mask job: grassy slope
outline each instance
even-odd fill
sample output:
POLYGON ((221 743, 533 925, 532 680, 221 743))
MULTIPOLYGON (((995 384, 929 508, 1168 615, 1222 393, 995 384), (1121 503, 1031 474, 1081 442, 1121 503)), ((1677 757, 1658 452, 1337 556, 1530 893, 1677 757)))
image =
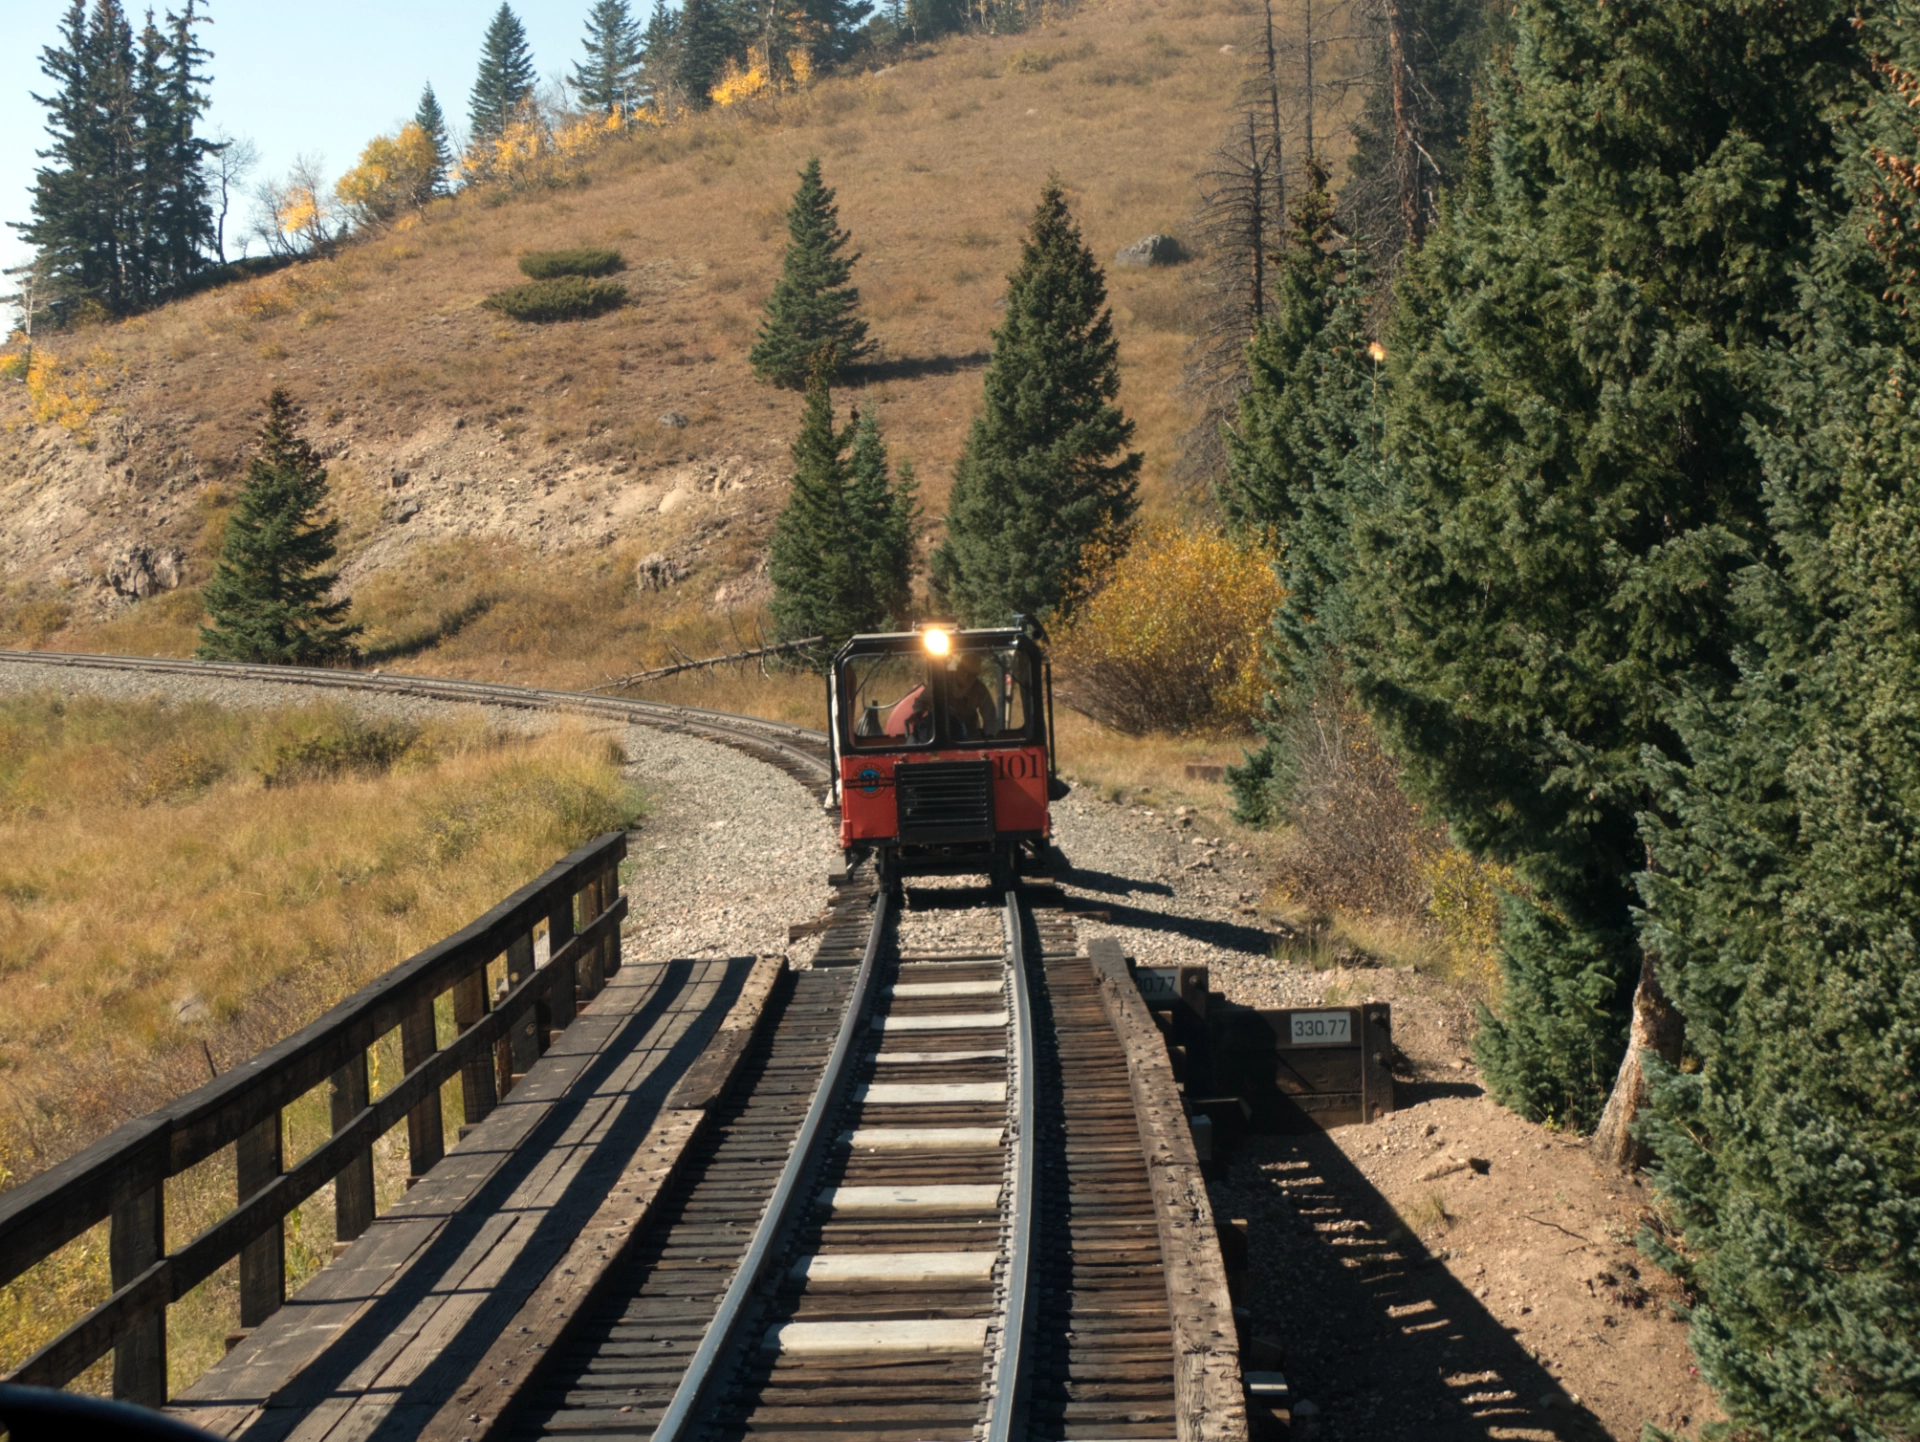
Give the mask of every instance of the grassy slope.
MULTIPOLYGON (((913 459, 936 517, 979 393, 981 363, 1030 204, 1050 171, 1066 180, 1090 244, 1103 257, 1151 230, 1179 233, 1194 201, 1193 180, 1242 71, 1243 8, 1230 0, 1127 0, 1015 38, 957 38, 884 74, 834 79, 751 114, 729 113, 615 146, 592 162, 590 184, 495 203, 464 196, 405 226, 268 280, 226 288, 67 342, 110 386, 95 426, 103 452, 134 431, 125 466, 66 498, 67 551, 16 564, 0 607, 0 642, 150 652, 188 650, 196 617, 192 595, 161 596, 103 620, 76 570, 99 570, 102 538, 136 536, 185 546, 191 581, 204 576, 236 459, 244 454, 266 385, 287 384, 307 406, 318 439, 347 454, 332 463, 350 576, 374 643, 401 646, 393 665, 449 671, 578 684, 665 654, 665 633, 694 650, 730 639, 726 610, 752 610, 755 597, 715 604, 716 585, 752 571, 777 508, 798 398, 755 384, 744 362, 761 301, 779 268, 785 202, 805 157, 820 153, 863 258, 857 276, 883 358, 858 397, 877 406, 897 455, 913 459), (459 458, 476 495, 505 507, 537 485, 577 510, 609 513, 599 544, 551 549, 532 526, 508 521, 448 537, 382 520, 388 473, 442 453, 459 458), (517 278, 513 258, 531 248, 607 244, 627 254, 634 305, 597 321, 542 328, 507 322, 477 308, 486 293, 517 278), (739 457, 763 478, 760 487, 707 499, 674 517, 626 513, 633 489, 686 465, 739 457), (631 563, 652 549, 689 555, 695 575, 666 597, 635 591, 631 563), (45 584, 57 560, 71 581, 64 593, 45 584), (433 646, 451 616, 465 623, 458 637, 433 646), (689 418, 684 430, 656 424, 670 410, 689 418)), ((1189 268, 1110 272, 1128 412, 1138 421, 1149 506, 1175 506, 1165 475, 1188 418, 1178 393, 1189 268)), ((45 425, 31 442, 0 443, 0 488, 47 469, 45 425)))
MULTIPOLYGON (((585 838, 629 822, 636 804, 603 735, 572 727, 530 740, 493 735, 476 726, 370 727, 329 706, 257 713, 28 694, 0 699, 0 974, 11 999, 0 1015, 0 1189, 34 1175, 134 1115, 171 1099, 292 1031, 411 952, 458 928, 585 838)), ((105 1225, 0 1290, 0 1373, 17 1364, 108 1291, 105 1225)), ((235 1269, 230 1264, 169 1312, 170 1360, 176 1390, 217 1359, 235 1307, 235 1269)), ((169 1243, 180 1245, 231 1206, 234 1162, 230 1148, 167 1184, 169 1243)), ((332 1255, 331 1189, 324 1190, 289 1219, 289 1275, 295 1286, 332 1255)), ((324 1085, 287 1109, 289 1155, 304 1156, 330 1133, 324 1085)), ((376 1144, 376 1177, 383 1207, 403 1190, 407 1168, 403 1127, 376 1144)), ((375 1093, 400 1074, 395 1034, 373 1051, 375 1093)), ((445 1094, 447 1126, 460 1125, 458 1085, 445 1094)), ((106 1387, 104 1362, 82 1381, 92 1391, 106 1387)))

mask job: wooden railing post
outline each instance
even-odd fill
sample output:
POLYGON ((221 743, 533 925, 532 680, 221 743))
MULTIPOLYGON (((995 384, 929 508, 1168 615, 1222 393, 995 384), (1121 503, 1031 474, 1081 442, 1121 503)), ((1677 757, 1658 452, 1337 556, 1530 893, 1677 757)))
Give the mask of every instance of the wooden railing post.
MULTIPOLYGON (((409 1147, 409 1188, 425 1175, 444 1156, 444 1129, 440 1093, 435 1089, 409 1111, 407 1119, 409 1147)), ((406 1014, 401 1027, 402 1066, 405 1073, 410 1074, 428 1061, 438 1049, 434 1013, 434 998, 426 995, 406 1014)))
MULTIPOLYGON (((620 930, 617 924, 602 943, 602 980, 616 976, 621 966, 620 930)), ((613 905, 620 897, 617 862, 603 873, 600 898, 602 910, 613 905)))
MULTIPOLYGON (((109 1242, 110 1280, 115 1291, 128 1284, 161 1259, 165 1247, 162 1181, 156 1173, 152 1186, 111 1211, 109 1242)), ((138 1322, 114 1342, 113 1397, 153 1409, 166 1404, 168 1375, 165 1310, 138 1322)))
MULTIPOLYGON (((375 1202, 371 1147, 361 1150, 335 1178, 336 1246, 341 1246, 361 1236, 373 1222, 375 1202)), ((334 1133, 342 1131, 369 1103, 369 1091, 366 1055, 362 1051, 330 1077, 330 1120, 334 1133)))
MULTIPOLYGON (((598 994, 603 984, 603 948, 597 943, 582 957, 577 976, 577 1001, 583 1007, 598 994)), ((602 907, 601 891, 602 878, 597 873, 586 879, 580 895, 580 920, 589 922, 600 914, 602 907)))
MULTIPOLYGON (((462 1093, 464 1120, 462 1132, 484 1120, 497 1104, 495 1073, 489 1057, 479 1056, 465 1063, 462 1069, 462 1093)), ((456 1029, 461 1032, 476 1024, 486 1015, 489 1005, 485 964, 473 967, 453 987, 453 1004, 456 1029)))
POLYGON ((570 1024, 576 1015, 577 1005, 576 971, 573 963, 554 960, 576 934, 574 917, 575 895, 569 890, 563 890, 553 903, 549 915, 549 965, 565 967, 556 975, 548 992, 551 1027, 557 1031, 570 1024))
MULTIPOLYGON (((277 1218, 268 1229, 242 1246, 239 1256, 239 1326, 244 1331, 259 1326, 281 1307, 285 1294, 284 1224, 277 1218)), ((241 1135, 236 1143, 237 1201, 243 1203, 277 1179, 283 1168, 283 1133, 281 1112, 277 1111, 241 1135)))
MULTIPOLYGON (((551 1027, 546 1004, 543 999, 510 1026, 511 1075, 516 1080, 530 1070, 547 1044, 551 1027)), ((512 940, 507 951, 507 984, 510 989, 534 973, 534 950, 531 932, 512 940)))

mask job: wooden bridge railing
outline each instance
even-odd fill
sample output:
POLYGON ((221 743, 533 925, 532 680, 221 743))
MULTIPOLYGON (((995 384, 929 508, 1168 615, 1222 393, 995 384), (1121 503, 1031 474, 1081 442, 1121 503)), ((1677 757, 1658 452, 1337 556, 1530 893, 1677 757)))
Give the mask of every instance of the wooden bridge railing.
POLYGON ((337 1240, 349 1241, 365 1231, 375 1216, 372 1145, 405 1118, 413 1175, 424 1174, 444 1153, 440 1087, 460 1076, 466 1124, 479 1122, 618 967, 626 900, 618 895, 617 866, 626 853, 624 833, 610 833, 577 850, 464 929, 417 954, 342 1002, 302 1031, 0 1197, 0 1286, 15 1279, 102 1221, 109 1220, 110 1296, 16 1368, 5 1380, 30 1385, 62 1387, 112 1350, 114 1397, 157 1408, 167 1399, 166 1308, 238 1256, 241 1329, 257 1326, 282 1305, 285 1296, 284 1217, 334 1180, 337 1240), (165 1248, 164 1183, 230 1145, 236 1145, 236 1207, 172 1253, 165 1248), (282 1111, 322 1082, 329 1083, 332 1137, 290 1168, 284 1166, 282 1111), (370 1099, 367 1050, 398 1028, 404 1076, 376 1100, 370 1099), (445 1047, 437 1046, 434 1002, 451 991, 455 1035, 445 1047), (504 993, 490 996, 486 968, 505 954, 504 993), (536 968, 534 934, 541 921, 548 926, 549 962, 536 968))

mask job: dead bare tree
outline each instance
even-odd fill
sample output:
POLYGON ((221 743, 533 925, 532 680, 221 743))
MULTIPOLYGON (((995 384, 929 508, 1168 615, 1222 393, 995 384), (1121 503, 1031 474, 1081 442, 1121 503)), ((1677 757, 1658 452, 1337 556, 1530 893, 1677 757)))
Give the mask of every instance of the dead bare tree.
POLYGON ((226 265, 225 234, 227 222, 241 185, 259 162, 257 147, 250 139, 231 137, 223 131, 217 131, 208 147, 202 170, 209 192, 217 201, 216 228, 216 247, 221 265, 226 265))
POLYGON ((7 269, 3 274, 18 278, 18 290, 12 295, 0 298, 0 303, 13 306, 17 314, 17 329, 25 340, 20 373, 23 380, 31 374, 33 344, 36 319, 49 314, 63 297, 64 291, 47 257, 37 254, 34 260, 22 266, 7 269))
POLYGON ((1255 60, 1238 96, 1228 131, 1199 176, 1201 196, 1193 228, 1204 263, 1199 267, 1195 338, 1189 350, 1184 387, 1199 416, 1183 440, 1175 478, 1196 492, 1207 489, 1225 472, 1224 428, 1234 421, 1247 386, 1246 345, 1272 308, 1274 263, 1286 243, 1288 194, 1308 165, 1320 165, 1326 145, 1341 138, 1344 95, 1363 79, 1351 64, 1355 43, 1370 44, 1373 35, 1361 7, 1377 0, 1303 0, 1297 34, 1279 33, 1272 0, 1261 0, 1248 50, 1255 60))
POLYGON ((669 640, 669 648, 683 659, 675 663, 608 680, 588 690, 594 692, 625 688, 694 670, 764 658, 769 656, 794 652, 825 645, 828 639, 822 635, 748 649, 712 658, 692 658, 669 640))
POLYGON ((1475 80, 1502 42, 1506 24, 1503 8, 1486 0, 1364 0, 1375 9, 1373 58, 1361 82, 1370 94, 1355 127, 1355 150, 1339 202, 1342 225, 1367 245, 1373 267, 1384 284, 1390 282, 1404 253, 1418 246, 1439 218, 1443 191, 1464 170, 1475 80))

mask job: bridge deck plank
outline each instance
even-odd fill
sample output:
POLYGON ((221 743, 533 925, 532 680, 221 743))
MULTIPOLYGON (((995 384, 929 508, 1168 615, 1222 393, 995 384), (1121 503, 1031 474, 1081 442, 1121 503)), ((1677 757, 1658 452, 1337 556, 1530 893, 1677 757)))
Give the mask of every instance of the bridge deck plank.
POLYGON ((171 1405, 169 1411, 220 1436, 264 1439, 387 1436, 420 1408, 429 1416, 468 1374, 504 1322, 561 1258, 643 1138, 673 1083, 698 1058, 749 974, 753 958, 624 966, 500 1105, 346 1252, 171 1405))

